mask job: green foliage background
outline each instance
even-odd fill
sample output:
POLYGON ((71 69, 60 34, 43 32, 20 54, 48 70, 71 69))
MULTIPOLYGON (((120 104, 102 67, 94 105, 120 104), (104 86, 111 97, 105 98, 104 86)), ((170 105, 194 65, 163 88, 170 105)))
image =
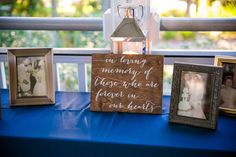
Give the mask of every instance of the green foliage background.
MULTIPOLYGON (((108 43, 104 41, 103 37, 102 32, 91 32, 69 31, 20 31, 16 30, 12 31, 4 30, 0 30, 0 47, 63 47, 67 48, 71 47, 76 48, 83 48, 90 47, 88 48, 108 47, 108 43)), ((76 10, 72 13, 66 13, 66 11, 57 7, 57 9, 54 8, 53 5, 47 6, 47 3, 51 3, 53 1, 59 4, 62 0, 4 0, 0 0, 0 16, 13 16, 44 17, 58 16, 63 17, 102 17, 102 0, 76 0, 72 3, 72 7, 76 10)), ((161 35, 162 39, 162 43, 159 48, 169 48, 169 45, 165 43, 165 41, 169 42, 176 41, 182 41, 186 40, 193 42, 186 45, 176 44, 181 48, 198 48, 199 41, 202 49, 209 47, 204 47, 205 44, 201 44, 203 42, 196 39, 200 36, 195 32, 162 32, 161 35), (193 45, 197 42, 198 45, 193 45)), ((220 3, 220 10, 215 16, 211 9, 207 10, 207 17, 236 17, 236 0, 212 0, 208 0, 208 6, 212 6, 217 1, 220 3)), ((161 14, 162 17, 185 17, 187 13, 183 10, 170 10, 161 14)), ((211 43, 216 41, 219 37, 213 40, 209 39, 209 34, 201 34, 201 37, 205 35, 204 42, 210 41, 206 45, 211 45, 211 43)), ((190 4, 194 3, 198 8, 198 4, 204 0, 184 0, 190 4)), ((225 49, 213 44, 212 49, 225 49)), ((69 3, 70 0, 67 0, 66 3, 69 3)), ((224 34, 220 36, 226 36, 224 34)), ((236 35, 234 32, 233 35, 236 35)))
MULTIPOLYGON (((14 31, 2 30, 0 32, 0 46, 3 47, 76 47, 87 47, 94 48, 101 47, 105 47, 108 45, 104 41, 102 36, 102 32, 91 32, 69 31, 22 31, 18 30, 14 31)), ((0 2, 0 16, 37 17, 49 17, 53 15, 53 7, 45 7, 45 2, 42 0, 5 0, 0 2)), ((71 17, 86 17, 90 16, 95 17, 102 17, 101 4, 101 0, 80 0, 82 1, 77 1, 72 4, 76 9, 76 11, 73 15, 69 15, 71 17)), ((63 13, 57 13, 57 17, 58 16, 66 17, 67 15, 63 13)))

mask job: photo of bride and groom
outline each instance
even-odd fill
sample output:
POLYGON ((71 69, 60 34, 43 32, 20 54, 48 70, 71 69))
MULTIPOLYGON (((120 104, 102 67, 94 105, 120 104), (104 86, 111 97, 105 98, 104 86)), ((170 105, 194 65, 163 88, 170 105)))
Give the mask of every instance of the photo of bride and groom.
POLYGON ((181 79, 180 96, 180 101, 178 105, 178 107, 177 114, 181 116, 196 118, 201 119, 208 119, 209 115, 210 99, 211 101, 210 95, 208 95, 209 91, 211 85, 209 76, 207 73, 193 72, 184 71, 183 70, 181 79))
POLYGON ((17 57, 17 97, 20 98, 31 97, 35 97, 46 96, 47 94, 46 84, 45 65, 45 61, 44 57, 17 57))

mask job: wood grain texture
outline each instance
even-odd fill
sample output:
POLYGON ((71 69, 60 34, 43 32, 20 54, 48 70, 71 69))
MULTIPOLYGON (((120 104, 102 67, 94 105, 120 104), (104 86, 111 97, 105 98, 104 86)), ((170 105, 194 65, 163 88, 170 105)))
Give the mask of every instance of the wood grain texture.
POLYGON ((161 114, 162 110, 163 71, 163 56, 142 55, 102 54, 94 54, 92 57, 92 74, 91 105, 90 107, 91 111, 118 112, 145 113, 157 114, 161 114))

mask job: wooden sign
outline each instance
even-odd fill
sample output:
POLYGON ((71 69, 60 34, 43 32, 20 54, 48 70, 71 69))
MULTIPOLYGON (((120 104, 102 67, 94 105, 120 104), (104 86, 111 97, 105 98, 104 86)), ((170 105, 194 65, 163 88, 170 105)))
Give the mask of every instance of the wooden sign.
POLYGON ((163 56, 145 55, 133 55, 111 54, 94 54, 92 57, 92 74, 91 105, 90 107, 91 111, 118 112, 146 113, 157 114, 161 114, 162 110, 163 71, 163 56))

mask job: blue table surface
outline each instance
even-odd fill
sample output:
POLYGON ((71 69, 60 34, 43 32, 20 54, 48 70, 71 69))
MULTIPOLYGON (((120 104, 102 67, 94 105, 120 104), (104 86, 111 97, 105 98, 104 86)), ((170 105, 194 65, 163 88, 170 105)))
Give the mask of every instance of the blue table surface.
POLYGON ((112 113, 90 112, 90 93, 62 92, 56 92, 56 104, 48 106, 14 107, 9 107, 9 99, 8 90, 1 90, 1 95, 2 117, 0 120, 0 137, 18 138, 43 139, 83 142, 89 142, 113 144, 132 145, 150 147, 155 147, 196 150, 218 151, 229 152, 236 154, 236 118, 224 116, 219 116, 218 123, 218 128, 215 130, 211 130, 176 124, 168 123, 168 113, 170 100, 170 96, 163 96, 163 115, 134 114, 126 113, 112 113))

